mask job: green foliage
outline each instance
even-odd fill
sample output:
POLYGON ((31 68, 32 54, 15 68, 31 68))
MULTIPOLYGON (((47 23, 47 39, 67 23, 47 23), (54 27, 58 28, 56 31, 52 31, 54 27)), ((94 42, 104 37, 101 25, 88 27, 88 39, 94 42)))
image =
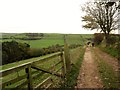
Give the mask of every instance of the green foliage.
MULTIPOLYGON (((38 48, 40 49, 34 48, 30 48, 30 45, 25 43, 15 42, 17 41, 13 41, 9 42, 3 42, 2 45, 2 53, 3 51, 2 56, 3 64, 6 64, 18 61, 29 58, 38 57, 44 55, 53 53, 61 51, 63 51, 63 45, 58 45, 60 44, 53 45, 46 48, 38 48)), ((79 45, 73 44, 68 47, 70 48, 75 48, 81 46, 79 45)))
POLYGON ((34 48, 30 48, 29 52, 28 52, 31 58, 32 57, 36 57, 48 54, 53 53, 60 51, 61 51, 63 46, 61 46, 58 44, 54 45, 53 45, 46 48, 39 48, 41 49, 34 48))
POLYGON ((112 47, 105 47, 107 48, 101 47, 100 48, 101 50, 109 54, 114 57, 119 58, 119 52, 120 48, 115 47, 111 46, 112 47))
POLYGON ((29 56, 27 52, 29 50, 30 46, 28 44, 24 43, 19 43, 15 41, 10 41, 12 42, 3 42, 2 45, 2 53, 3 51, 2 56, 2 61, 3 59, 2 64, 5 64, 17 61, 30 57, 29 56))
POLYGON ((93 30, 94 29, 98 28, 98 27, 97 23, 96 23, 94 18, 92 16, 88 15, 85 16, 81 18, 84 19, 81 21, 84 21, 88 24, 83 25, 84 28, 93 30))
POLYGON ((28 52, 30 56, 31 57, 35 57, 42 56, 44 54, 44 50, 42 49, 30 48, 30 50, 28 52))
POLYGON ((26 36, 31 37, 38 37, 38 33, 26 33, 26 36))
MULTIPOLYGON (((36 57, 44 55, 53 53, 65 50, 63 49, 63 45, 55 44, 57 45, 53 45, 46 48, 38 48, 40 49, 34 48, 30 48, 28 52, 29 56, 32 57, 36 57)), ((81 45, 75 44, 73 44, 68 47, 71 49, 76 48, 80 46, 81 45)))
POLYGON ((120 39, 119 41, 120 36, 119 35, 111 34, 108 40, 110 41, 108 41, 109 45, 108 47, 103 47, 99 46, 101 50, 109 54, 114 57, 118 58, 119 61, 120 59, 120 54, 119 56, 120 50, 120 39))
POLYGON ((89 16, 91 15, 87 15, 82 17, 82 21, 88 21, 90 22, 94 21, 93 17, 89 16))
POLYGON ((26 36, 29 38, 22 38, 22 40, 38 40, 43 38, 44 36, 44 34, 42 33, 26 33, 26 36))
MULTIPOLYGON (((107 36, 107 41, 106 41, 109 46, 111 45, 115 45, 119 40, 119 35, 115 34, 110 34, 108 38, 107 36)), ((105 34, 103 33, 95 33, 94 36, 94 43, 97 45, 101 44, 101 42, 103 42, 105 34)))
POLYGON ((109 45, 114 45, 118 40, 116 36, 110 35, 107 42, 108 42, 109 45))
POLYGON ((19 43, 15 41, 10 41, 12 42, 3 42, 2 45, 2 61, 3 59, 2 64, 6 64, 18 61, 29 58, 36 57, 52 53, 57 52, 62 50, 62 46, 59 45, 59 44, 51 46, 50 46, 47 48, 42 48, 38 49, 34 48, 30 48, 30 45, 25 43, 19 43))

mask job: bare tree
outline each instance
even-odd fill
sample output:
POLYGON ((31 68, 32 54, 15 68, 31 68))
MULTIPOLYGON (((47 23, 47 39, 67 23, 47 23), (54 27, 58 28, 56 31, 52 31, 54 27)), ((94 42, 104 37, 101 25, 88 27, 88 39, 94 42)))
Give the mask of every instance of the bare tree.
POLYGON ((118 27, 118 23, 117 25, 118 21, 118 10, 117 3, 115 2, 109 2, 105 1, 107 2, 94 2, 85 4, 82 8, 84 12, 85 11, 87 15, 81 18, 83 18, 83 22, 84 21, 88 23, 82 27, 93 29, 99 28, 101 31, 102 32, 103 32, 105 36, 106 46, 108 45, 109 33, 110 35, 111 31, 116 30, 118 27), (87 18, 85 17, 89 17, 89 19, 87 18))

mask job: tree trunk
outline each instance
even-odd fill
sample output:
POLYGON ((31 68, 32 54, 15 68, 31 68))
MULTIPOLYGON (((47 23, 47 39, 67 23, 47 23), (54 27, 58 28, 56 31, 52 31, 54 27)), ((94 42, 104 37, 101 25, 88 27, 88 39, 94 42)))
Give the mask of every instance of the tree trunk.
POLYGON ((108 33, 104 33, 104 37, 101 44, 103 48, 104 47, 108 47, 109 45, 109 34, 108 33))
POLYGON ((105 35, 105 39, 106 47, 110 46, 109 45, 109 33, 106 33, 105 35))

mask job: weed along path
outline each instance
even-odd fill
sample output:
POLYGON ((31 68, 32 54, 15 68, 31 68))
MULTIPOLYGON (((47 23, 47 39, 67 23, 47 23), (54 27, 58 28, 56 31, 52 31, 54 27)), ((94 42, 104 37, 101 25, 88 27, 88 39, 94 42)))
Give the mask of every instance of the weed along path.
POLYGON ((91 52, 90 47, 87 47, 85 53, 81 68, 80 67, 80 72, 77 79, 78 81, 77 82, 77 86, 74 88, 102 88, 103 87, 102 82, 100 78, 99 72, 96 64, 94 60, 91 52))

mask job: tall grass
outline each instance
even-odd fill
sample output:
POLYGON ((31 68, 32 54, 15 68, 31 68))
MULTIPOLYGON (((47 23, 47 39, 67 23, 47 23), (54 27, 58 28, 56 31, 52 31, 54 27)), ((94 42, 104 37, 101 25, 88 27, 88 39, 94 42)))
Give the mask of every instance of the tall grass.
POLYGON ((79 70, 81 66, 82 63, 85 50, 85 48, 80 48, 79 53, 80 51, 80 53, 79 57, 75 63, 76 64, 72 64, 71 72, 70 72, 66 78, 66 80, 64 84, 62 84, 60 88, 63 89, 67 88, 65 89, 72 88, 70 89, 74 88, 77 83, 77 78, 79 74, 79 70))

